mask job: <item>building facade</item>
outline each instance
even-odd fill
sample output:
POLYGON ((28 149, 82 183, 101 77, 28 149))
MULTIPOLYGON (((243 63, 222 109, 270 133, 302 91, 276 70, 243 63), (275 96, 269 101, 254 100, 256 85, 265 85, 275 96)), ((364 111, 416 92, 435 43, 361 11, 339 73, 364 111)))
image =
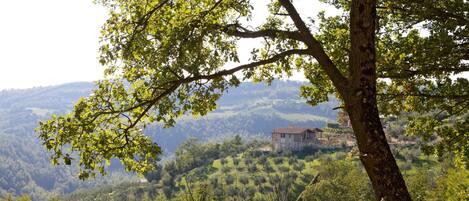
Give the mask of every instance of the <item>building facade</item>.
POLYGON ((298 151, 302 150, 305 146, 314 146, 318 144, 318 136, 322 134, 322 130, 317 128, 311 128, 289 127, 284 128, 279 128, 275 129, 272 133, 272 143, 274 151, 298 151))

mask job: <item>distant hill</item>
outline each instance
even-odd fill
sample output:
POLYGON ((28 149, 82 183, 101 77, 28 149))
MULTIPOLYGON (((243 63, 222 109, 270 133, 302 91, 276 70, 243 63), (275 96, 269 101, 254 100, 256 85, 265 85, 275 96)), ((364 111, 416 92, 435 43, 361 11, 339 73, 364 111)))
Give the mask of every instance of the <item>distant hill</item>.
MULTIPOLYGON (((86 96, 92 92, 93 83, 82 82, 50 87, 43 87, 19 90, 8 90, 0 91, 0 140, 0 183, 0 195, 9 192, 17 195, 28 193, 38 200, 51 194, 61 194, 73 191, 77 188, 109 183, 131 178, 122 172, 117 166, 112 176, 93 181, 83 182, 76 179, 73 168, 51 166, 47 155, 36 138, 34 131, 39 120, 46 119, 52 114, 58 114, 65 113, 71 110, 75 101, 80 97, 86 96)), ((275 127, 294 125, 312 127, 323 127, 327 121, 335 121, 336 111, 331 109, 339 104, 335 99, 312 108, 299 97, 299 88, 303 83, 278 81, 269 86, 263 84, 243 83, 240 87, 232 89, 218 101, 219 106, 217 110, 203 117, 194 118, 187 116, 179 120, 174 128, 163 129, 157 125, 150 126, 145 132, 154 138, 157 143, 164 149, 166 155, 173 153, 180 143, 190 136, 204 140, 214 141, 238 134, 246 138, 266 138, 275 127)))
POLYGON ((167 153, 172 153, 179 145, 179 144, 190 136, 200 139, 209 140, 218 140, 238 134, 245 138, 264 138, 269 137, 272 130, 277 127, 285 127, 291 125, 310 127, 324 127, 328 121, 335 121, 337 113, 333 108, 338 106, 338 101, 334 98, 327 102, 314 107, 306 104, 304 100, 299 97, 299 89, 302 84, 301 82, 292 82, 278 81, 269 86, 265 84, 243 83, 240 87, 229 90, 218 102, 218 109, 203 117, 196 117, 188 116, 181 118, 174 128, 164 129, 155 125, 146 130, 147 134, 153 136, 167 153))

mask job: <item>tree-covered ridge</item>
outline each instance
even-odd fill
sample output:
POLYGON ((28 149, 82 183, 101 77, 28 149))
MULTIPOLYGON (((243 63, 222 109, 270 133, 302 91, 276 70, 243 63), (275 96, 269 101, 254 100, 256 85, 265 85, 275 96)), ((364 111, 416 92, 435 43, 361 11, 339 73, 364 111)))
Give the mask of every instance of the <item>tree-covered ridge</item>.
POLYGON ((0 195, 5 196, 7 192, 16 195, 27 194, 37 200, 44 200, 52 194, 61 194, 74 191, 77 187, 92 186, 94 182, 78 182, 75 178, 73 171, 67 167, 55 167, 50 164, 49 155, 45 152, 36 138, 34 131, 38 121, 53 113, 64 113, 70 110, 73 103, 78 97, 89 94, 92 87, 92 83, 76 83, 53 87, 43 87, 31 89, 19 90, 8 90, 0 91, 0 195))
MULTIPOLYGON (((78 188, 92 187, 97 185, 114 183, 131 179, 135 179, 135 175, 122 174, 122 169, 117 161, 112 161, 111 168, 111 175, 106 177, 100 177, 95 181, 80 182, 76 177, 76 168, 73 164, 71 167, 51 166, 48 153, 43 150, 41 145, 36 138, 34 131, 38 121, 46 118, 52 114, 62 114, 71 110, 74 102, 83 96, 89 95, 94 85, 90 83, 73 83, 64 85, 20 90, 6 90, 0 92, 0 156, 0 194, 5 196, 7 192, 17 196, 27 194, 37 200, 43 200, 54 194, 58 195, 71 192, 78 188)), ((242 83, 239 89, 233 89, 219 100, 219 107, 214 114, 193 120, 188 117, 183 117, 173 129, 163 129, 156 125, 150 125, 145 132, 153 138, 159 141, 166 155, 171 155, 184 140, 189 137, 195 137, 205 141, 219 141, 240 133, 243 137, 260 138, 266 138, 276 125, 282 126, 295 125, 323 127, 327 120, 334 121, 336 112, 332 110, 338 103, 333 101, 321 105, 315 108, 309 108, 298 95, 299 82, 273 82, 270 89, 266 84, 242 83)))

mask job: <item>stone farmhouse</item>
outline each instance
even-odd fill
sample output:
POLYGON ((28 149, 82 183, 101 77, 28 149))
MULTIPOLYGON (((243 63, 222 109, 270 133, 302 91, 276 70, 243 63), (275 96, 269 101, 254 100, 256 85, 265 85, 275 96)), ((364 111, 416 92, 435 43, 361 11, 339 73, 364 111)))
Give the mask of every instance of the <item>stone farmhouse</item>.
POLYGON ((319 144, 318 137, 320 137, 323 131, 318 128, 307 128, 295 127, 289 126, 291 127, 280 128, 276 128, 272 133, 272 143, 274 151, 301 151, 304 147, 309 146, 315 146, 319 144))

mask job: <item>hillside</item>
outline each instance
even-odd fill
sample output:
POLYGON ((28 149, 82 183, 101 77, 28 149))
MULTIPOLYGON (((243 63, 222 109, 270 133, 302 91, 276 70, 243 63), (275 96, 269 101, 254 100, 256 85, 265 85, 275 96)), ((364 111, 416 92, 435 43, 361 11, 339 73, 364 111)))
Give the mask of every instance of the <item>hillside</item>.
POLYGON ((62 166, 54 167, 50 164, 48 156, 36 138, 34 130, 37 125, 39 120, 44 119, 53 114, 63 113, 70 110, 74 101, 80 97, 89 94, 93 86, 91 83, 74 83, 59 86, 35 88, 22 90, 9 90, 0 92, 0 139, 0 182, 0 196, 8 192, 16 195, 27 194, 38 200, 44 200, 52 194, 61 194, 74 191, 78 187, 91 187, 100 184, 106 184, 115 183, 111 180, 125 180, 129 181, 130 177, 126 173, 118 172, 114 173, 105 179, 94 181, 80 182, 75 177, 74 168, 71 168, 62 166))
MULTIPOLYGON (((286 201, 297 200, 301 195, 302 201, 369 200, 375 200, 371 185, 355 149, 345 148, 324 148, 317 150, 312 149, 295 153, 278 153, 260 150, 261 147, 270 145, 262 142, 242 144, 237 138, 217 144, 210 143, 206 144, 192 140, 187 141, 178 148, 176 157, 169 161, 165 161, 153 175, 146 175, 150 182, 129 183, 86 190, 80 190, 62 198, 64 200, 78 201, 97 200, 134 201, 138 200, 171 201, 206 201, 210 200, 225 201, 245 200, 260 201, 286 201)), ((452 167, 448 161, 437 162, 436 158, 421 155, 416 146, 394 147, 396 158, 405 178, 413 200, 461 200, 466 196, 469 171, 452 167)))
POLYGON ((218 109, 203 117, 186 116, 181 119, 174 128, 164 129, 158 126, 154 126, 147 129, 147 133, 155 138, 166 152, 172 153, 181 142, 191 136, 204 140, 219 140, 236 135, 240 135, 246 138, 266 138, 270 137, 270 132, 277 127, 285 127, 291 125, 310 127, 324 127, 327 121, 335 121, 338 112, 332 109, 339 104, 335 98, 331 98, 329 102, 324 103, 314 107, 307 105, 304 100, 299 97, 299 88, 302 84, 298 82, 280 82, 274 82, 271 87, 264 84, 243 83, 240 87, 232 89, 218 101, 218 109))
MULTIPOLYGON (((8 192, 15 195, 28 194, 37 199, 43 199, 53 194, 62 194, 71 192, 78 188, 134 180, 134 176, 124 173, 117 163, 113 163, 113 173, 109 176, 92 181, 84 182, 77 180, 73 168, 61 166, 57 167, 51 166, 47 155, 36 138, 34 130, 39 120, 46 119, 52 114, 60 114, 69 111, 77 99, 90 93, 93 87, 92 83, 74 83, 50 87, 43 87, 21 90, 8 90, 0 92, 0 156, 0 196, 8 192)), ((293 125, 313 127, 323 127, 327 121, 334 121, 336 112, 331 109, 337 105, 336 99, 313 108, 305 104, 298 96, 298 90, 301 83, 295 82, 279 82, 273 82, 271 87, 264 84, 243 83, 239 88, 229 90, 228 94, 222 97, 217 110, 204 117, 193 118, 188 116, 181 119, 174 128, 162 129, 156 125, 152 126, 145 131, 148 135, 152 136, 165 151, 165 155, 171 155, 183 140, 191 136, 202 140, 215 141, 237 134, 247 138, 266 138, 274 127, 293 125)))

